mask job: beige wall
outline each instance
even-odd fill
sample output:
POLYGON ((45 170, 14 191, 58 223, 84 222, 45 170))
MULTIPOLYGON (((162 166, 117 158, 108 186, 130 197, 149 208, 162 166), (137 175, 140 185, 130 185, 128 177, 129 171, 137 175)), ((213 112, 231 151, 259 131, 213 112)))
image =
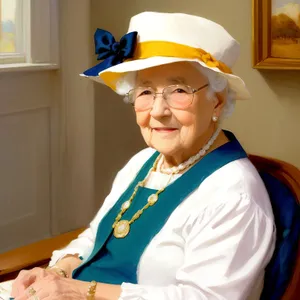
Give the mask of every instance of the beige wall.
MULTIPOLYGON (((187 0, 183 1, 171 0, 128 0, 124 1, 118 0, 103 1, 99 0, 92 0, 92 30, 98 27, 111 31, 118 38, 126 33, 129 20, 131 16, 143 11, 179 12, 190 13, 208 18, 221 24, 241 43, 241 56, 234 70, 238 74, 244 79, 252 95, 252 100, 245 102, 239 102, 233 115, 226 123, 226 127, 234 131, 245 147, 249 152, 273 157, 288 161, 300 168, 300 71, 266 71, 262 72, 252 69, 251 64, 251 0, 187 0)), ((134 118, 129 109, 122 103, 121 99, 106 88, 95 84, 96 106, 96 171, 97 201, 101 202, 101 198, 108 191, 110 182, 114 172, 125 163, 126 159, 139 148, 143 145, 138 131, 134 125, 134 118)))
POLYGON ((55 71, 43 71, 39 72, 26 72, 0 73, 0 183, 0 253, 22 245, 48 237, 51 233, 50 223, 51 217, 49 212, 51 196, 50 191, 50 153, 49 149, 51 137, 50 133, 51 119, 50 109, 55 93, 57 78, 55 71))
POLYGON ((5 71, 0 71, 0 232, 0 240, 5 242, 0 243, 0 252, 4 251, 57 234, 87 225, 95 213, 94 201, 94 90, 91 82, 78 75, 90 63, 92 50, 92 42, 90 42, 91 14, 90 1, 74 0, 59 1, 60 70, 5 71))
POLYGON ((58 160, 60 167, 54 179, 59 181, 57 184, 57 197, 53 200, 52 213, 53 225, 52 230, 54 234, 59 233, 87 225, 95 212, 93 208, 94 199, 94 91, 92 83, 79 75, 85 67, 90 64, 91 59, 92 45, 90 41, 91 9, 91 1, 73 0, 64 0, 59 2, 60 20, 60 52, 61 64, 59 73, 59 77, 61 89, 61 100, 58 108, 59 112, 60 130, 60 148, 58 160))

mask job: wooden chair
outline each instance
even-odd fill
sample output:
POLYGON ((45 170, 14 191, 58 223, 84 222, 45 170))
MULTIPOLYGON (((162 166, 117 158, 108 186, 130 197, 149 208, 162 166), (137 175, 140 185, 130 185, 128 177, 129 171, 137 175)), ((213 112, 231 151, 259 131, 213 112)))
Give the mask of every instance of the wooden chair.
MULTIPOLYGON (((49 262, 52 252, 56 249, 62 248, 79 235, 84 230, 83 228, 56 237, 38 242, 0 255, 0 282, 3 281, 15 278, 19 271, 23 269, 39 266, 45 266, 49 262)), ((265 172, 272 175, 286 185, 292 191, 300 206, 300 171, 292 165, 282 161, 270 158, 266 158, 249 154, 249 157, 252 162, 260 172, 265 172)), ((300 242, 299 242, 297 259, 295 263, 293 274, 282 300, 296 300, 300 299, 300 242)))
POLYGON ((47 266, 50 260, 53 251, 57 249, 63 248, 65 246, 79 235, 84 229, 83 228, 47 239, 25 246, 18 248, 2 254, 0 254, 0 282, 13 279, 17 276, 20 270, 25 269, 31 269, 35 267, 43 267, 47 266))

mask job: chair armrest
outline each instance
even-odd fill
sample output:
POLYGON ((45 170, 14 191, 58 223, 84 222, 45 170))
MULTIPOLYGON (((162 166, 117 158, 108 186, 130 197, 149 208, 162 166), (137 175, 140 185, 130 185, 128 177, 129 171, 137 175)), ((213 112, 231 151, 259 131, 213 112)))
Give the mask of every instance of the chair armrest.
POLYGON ((64 247, 68 244, 80 234, 86 228, 81 228, 67 233, 66 233, 34 243, 25 246, 0 254, 0 282, 12 279, 14 279, 22 269, 30 269, 34 267, 43 267, 47 266, 54 250, 60 249, 64 247))

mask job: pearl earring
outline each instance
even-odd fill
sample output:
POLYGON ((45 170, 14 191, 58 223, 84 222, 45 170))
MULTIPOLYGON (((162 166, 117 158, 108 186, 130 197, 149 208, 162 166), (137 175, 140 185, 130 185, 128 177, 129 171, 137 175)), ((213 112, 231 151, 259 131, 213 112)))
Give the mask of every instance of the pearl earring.
POLYGON ((215 114, 212 118, 213 121, 216 122, 218 121, 218 118, 215 114))

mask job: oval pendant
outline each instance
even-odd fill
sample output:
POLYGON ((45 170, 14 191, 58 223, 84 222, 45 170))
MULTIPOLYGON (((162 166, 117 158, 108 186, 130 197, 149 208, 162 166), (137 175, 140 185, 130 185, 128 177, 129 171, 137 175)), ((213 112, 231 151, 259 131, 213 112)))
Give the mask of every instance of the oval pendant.
POLYGON ((147 202, 148 200, 148 202, 151 206, 155 204, 156 203, 158 199, 158 195, 157 194, 153 194, 149 196, 147 202))
POLYGON ((114 236, 117 238, 123 238, 127 236, 130 230, 130 226, 129 221, 125 220, 122 220, 117 223, 114 228, 114 236))

